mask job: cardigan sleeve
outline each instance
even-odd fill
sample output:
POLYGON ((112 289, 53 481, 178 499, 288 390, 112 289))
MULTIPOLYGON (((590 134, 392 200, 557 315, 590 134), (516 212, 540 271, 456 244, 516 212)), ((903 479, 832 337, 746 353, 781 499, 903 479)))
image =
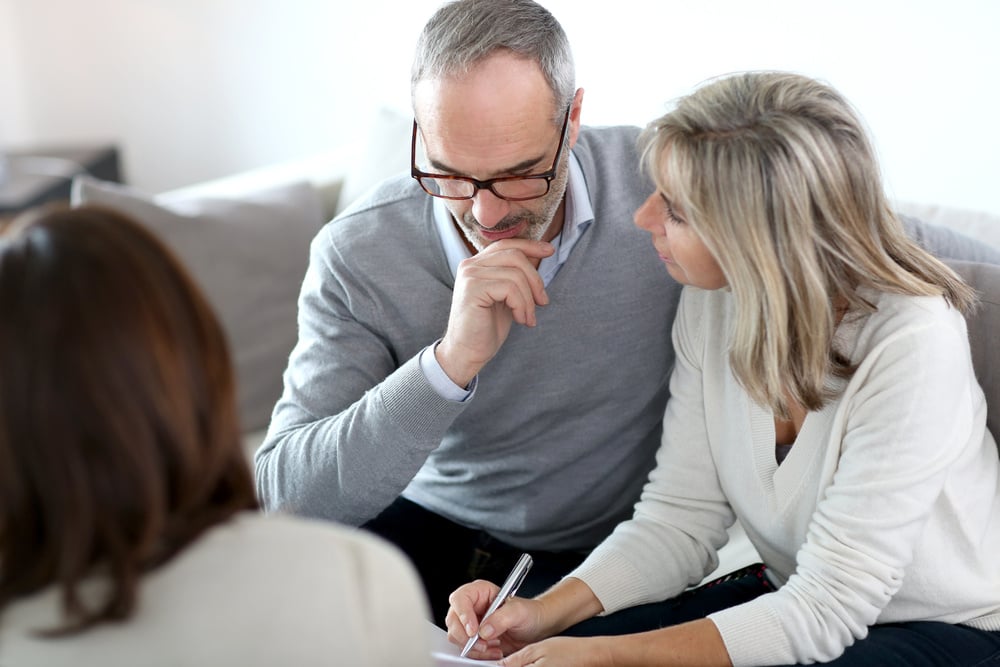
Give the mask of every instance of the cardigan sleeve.
POLYGON ((978 411, 981 395, 972 370, 964 320, 940 299, 918 299, 923 305, 902 324, 883 317, 882 329, 867 333, 872 341, 841 398, 844 424, 837 465, 811 516, 804 544, 797 551, 795 571, 780 590, 710 616, 722 635, 734 665, 795 664, 830 661, 867 633, 899 588, 932 511, 955 461, 982 442, 976 440, 978 411))
POLYGON ((705 345, 703 329, 706 291, 684 287, 672 335, 677 360, 670 380, 670 398, 666 407, 662 442, 656 457, 656 464, 644 488, 631 520, 624 522, 570 575, 585 582, 603 604, 605 614, 627 607, 668 599, 698 582, 718 565, 717 550, 728 540, 726 530, 735 520, 724 495, 708 448, 701 366, 705 345))

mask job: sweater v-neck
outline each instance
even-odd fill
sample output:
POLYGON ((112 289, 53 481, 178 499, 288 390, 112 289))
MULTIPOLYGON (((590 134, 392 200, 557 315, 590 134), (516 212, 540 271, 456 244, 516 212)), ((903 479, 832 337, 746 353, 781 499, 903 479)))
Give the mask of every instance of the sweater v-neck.
MULTIPOLYGON (((776 435, 773 410, 753 402, 747 395, 748 419, 755 476, 764 499, 768 504, 769 510, 780 515, 794 510, 802 488, 807 483, 808 471, 816 457, 824 455, 825 448, 829 446, 828 439, 822 435, 829 431, 828 425, 839 404, 836 398, 832 399, 820 411, 808 411, 791 448, 781 464, 776 459, 776 435)), ((868 317, 867 313, 849 313, 836 328, 833 344, 848 358, 854 358, 859 332, 868 317)), ((835 396, 846 386, 846 379, 829 377, 827 381, 835 396)))

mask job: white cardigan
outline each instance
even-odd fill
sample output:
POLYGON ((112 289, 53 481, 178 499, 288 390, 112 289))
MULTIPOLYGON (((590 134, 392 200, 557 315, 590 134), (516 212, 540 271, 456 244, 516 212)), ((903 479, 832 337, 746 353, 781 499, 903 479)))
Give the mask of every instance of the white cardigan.
MULTIPOLYGON (((77 635, 56 639, 38 638, 32 631, 56 626, 61 616, 59 593, 51 588, 11 605, 0 618, 0 665, 67 667, 201 666, 348 665, 352 667, 431 667, 427 604, 412 565, 395 548, 369 534, 327 523, 247 512, 211 530, 162 567, 143 577, 137 613, 125 623, 103 623, 77 635)), ((101 582, 91 581, 85 594, 94 594, 101 582)))
POLYGON ((837 331, 837 347, 860 366, 850 381, 835 380, 839 397, 807 417, 791 451, 779 468, 775 461, 774 414, 753 403, 731 373, 726 344, 732 316, 732 294, 723 290, 711 292, 685 287, 673 335, 677 358, 658 459, 632 520, 624 523, 573 573, 594 591, 607 612, 672 597, 712 569, 727 526, 738 516, 779 591, 711 615, 736 666, 831 661, 876 623, 927 619, 1000 630, 1000 490, 997 446, 985 427, 986 403, 973 374, 964 318, 940 298, 908 297, 870 292, 863 295, 878 307, 873 315, 848 315, 837 331))

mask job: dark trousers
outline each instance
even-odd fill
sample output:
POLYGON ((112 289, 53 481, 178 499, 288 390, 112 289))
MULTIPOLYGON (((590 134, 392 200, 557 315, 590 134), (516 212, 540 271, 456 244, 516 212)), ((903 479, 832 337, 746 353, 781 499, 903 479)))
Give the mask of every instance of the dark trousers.
MULTIPOLYGON (((870 628, 868 636, 846 649, 842 656, 827 664, 837 667, 885 667, 890 666, 925 667, 977 667, 1000 666, 1000 632, 989 632, 964 626, 935 622, 909 622, 876 625, 870 628)), ((564 634, 578 636, 612 635, 648 631, 701 618, 713 612, 751 600, 774 589, 763 573, 763 566, 757 565, 696 589, 690 590, 671 600, 629 608, 607 616, 592 618, 568 629, 564 634)))
MULTIPOLYGON (((383 512, 362 527, 397 545, 410 559, 419 573, 431 605, 433 621, 442 627, 449 606, 448 597, 458 587, 476 579, 485 579, 501 585, 512 569, 523 550, 496 539, 483 531, 464 527, 403 498, 399 498, 383 512)), ((585 559, 585 554, 570 552, 550 552, 531 550, 533 566, 517 594, 523 597, 531 597, 545 591, 585 559)))

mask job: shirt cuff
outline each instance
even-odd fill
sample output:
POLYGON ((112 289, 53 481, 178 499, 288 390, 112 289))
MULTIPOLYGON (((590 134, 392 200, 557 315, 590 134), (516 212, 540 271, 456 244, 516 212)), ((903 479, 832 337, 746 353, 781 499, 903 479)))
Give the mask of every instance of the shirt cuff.
POLYGON ((478 375, 474 378, 467 389, 459 386, 452 381, 444 371, 433 352, 440 339, 421 351, 419 355, 419 361, 420 367, 428 381, 441 397, 456 402, 464 402, 472 396, 478 383, 478 375))

